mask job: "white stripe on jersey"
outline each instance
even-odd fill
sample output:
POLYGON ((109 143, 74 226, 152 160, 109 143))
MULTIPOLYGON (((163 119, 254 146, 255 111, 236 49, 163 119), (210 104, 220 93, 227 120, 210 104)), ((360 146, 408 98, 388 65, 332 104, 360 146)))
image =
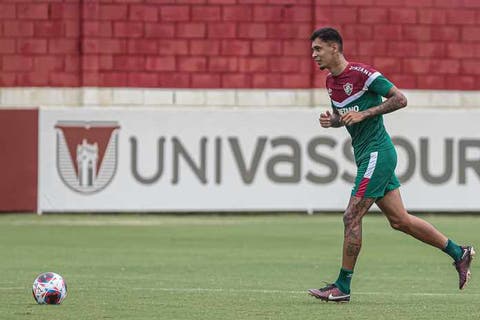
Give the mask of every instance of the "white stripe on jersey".
POLYGON ((378 72, 375 72, 365 81, 363 89, 355 94, 349 97, 343 101, 342 102, 338 102, 332 99, 331 100, 334 106, 338 108, 342 108, 344 107, 355 100, 360 98, 368 89, 368 88, 373 81, 380 76, 381 76, 381 73, 377 71, 378 72))
POLYGON ((377 77, 381 76, 381 73, 377 71, 378 72, 375 72, 366 80, 364 85, 364 89, 367 89, 370 85, 377 77))
POLYGON ((344 107, 355 100, 360 98, 366 91, 367 90, 362 90, 344 100, 345 101, 340 102, 334 101, 332 98, 331 100, 334 106, 338 108, 342 108, 344 107))
POLYGON ((364 175, 365 178, 371 179, 372 176, 375 168, 376 166, 378 156, 378 152, 371 152, 370 155, 369 163, 366 171, 364 175))

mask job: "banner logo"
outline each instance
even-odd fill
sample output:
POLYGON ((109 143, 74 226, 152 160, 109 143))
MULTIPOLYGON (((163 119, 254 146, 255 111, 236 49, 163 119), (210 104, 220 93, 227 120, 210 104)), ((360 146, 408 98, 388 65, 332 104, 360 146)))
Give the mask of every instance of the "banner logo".
POLYGON ((68 187, 77 192, 87 194, 95 193, 105 188, 112 180, 116 172, 118 159, 118 134, 120 127, 117 122, 69 122, 63 121, 57 123, 55 127, 57 131, 57 145, 56 152, 57 170, 62 180, 68 187))

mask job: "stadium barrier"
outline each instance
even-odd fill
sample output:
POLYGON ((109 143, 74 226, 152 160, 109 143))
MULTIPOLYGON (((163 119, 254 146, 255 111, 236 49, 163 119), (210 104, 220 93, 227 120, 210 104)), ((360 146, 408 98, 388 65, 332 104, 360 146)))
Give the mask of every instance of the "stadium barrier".
MULTIPOLYGON (((318 124, 319 109, 305 108, 161 108, 41 108, 39 124, 39 212, 73 212, 94 211, 103 212, 200 211, 308 211, 343 210, 347 202, 355 173, 355 168, 349 139, 345 129, 322 129, 318 124)), ((480 114, 480 110, 406 110, 384 117, 387 129, 391 134, 398 150, 397 173, 403 183, 402 194, 409 209, 419 211, 480 211, 479 183, 480 179, 480 140, 476 127, 480 114)))
POLYGON ((37 184, 38 130, 38 109, 0 109, 0 148, 1 152, 0 161, 0 166, 2 174, 0 181, 0 212, 33 212, 37 211, 37 184))

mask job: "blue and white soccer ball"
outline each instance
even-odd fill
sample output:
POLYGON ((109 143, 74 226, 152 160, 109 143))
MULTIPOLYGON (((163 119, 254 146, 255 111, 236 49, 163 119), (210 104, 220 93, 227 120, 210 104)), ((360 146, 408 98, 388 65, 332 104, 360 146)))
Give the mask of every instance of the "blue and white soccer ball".
POLYGON ((60 275, 53 272, 46 272, 37 276, 33 284, 32 292, 36 302, 39 304, 60 304, 66 298, 67 294, 67 286, 64 280, 60 275))

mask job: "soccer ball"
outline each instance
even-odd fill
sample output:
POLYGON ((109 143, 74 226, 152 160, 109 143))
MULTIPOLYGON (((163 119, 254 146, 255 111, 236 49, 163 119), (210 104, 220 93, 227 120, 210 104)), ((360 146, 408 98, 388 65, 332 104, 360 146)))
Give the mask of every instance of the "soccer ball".
POLYGON ((67 294, 67 286, 64 280, 60 275, 53 272, 46 272, 37 276, 34 281, 32 290, 33 296, 35 300, 38 304, 59 304, 66 298, 67 294))

